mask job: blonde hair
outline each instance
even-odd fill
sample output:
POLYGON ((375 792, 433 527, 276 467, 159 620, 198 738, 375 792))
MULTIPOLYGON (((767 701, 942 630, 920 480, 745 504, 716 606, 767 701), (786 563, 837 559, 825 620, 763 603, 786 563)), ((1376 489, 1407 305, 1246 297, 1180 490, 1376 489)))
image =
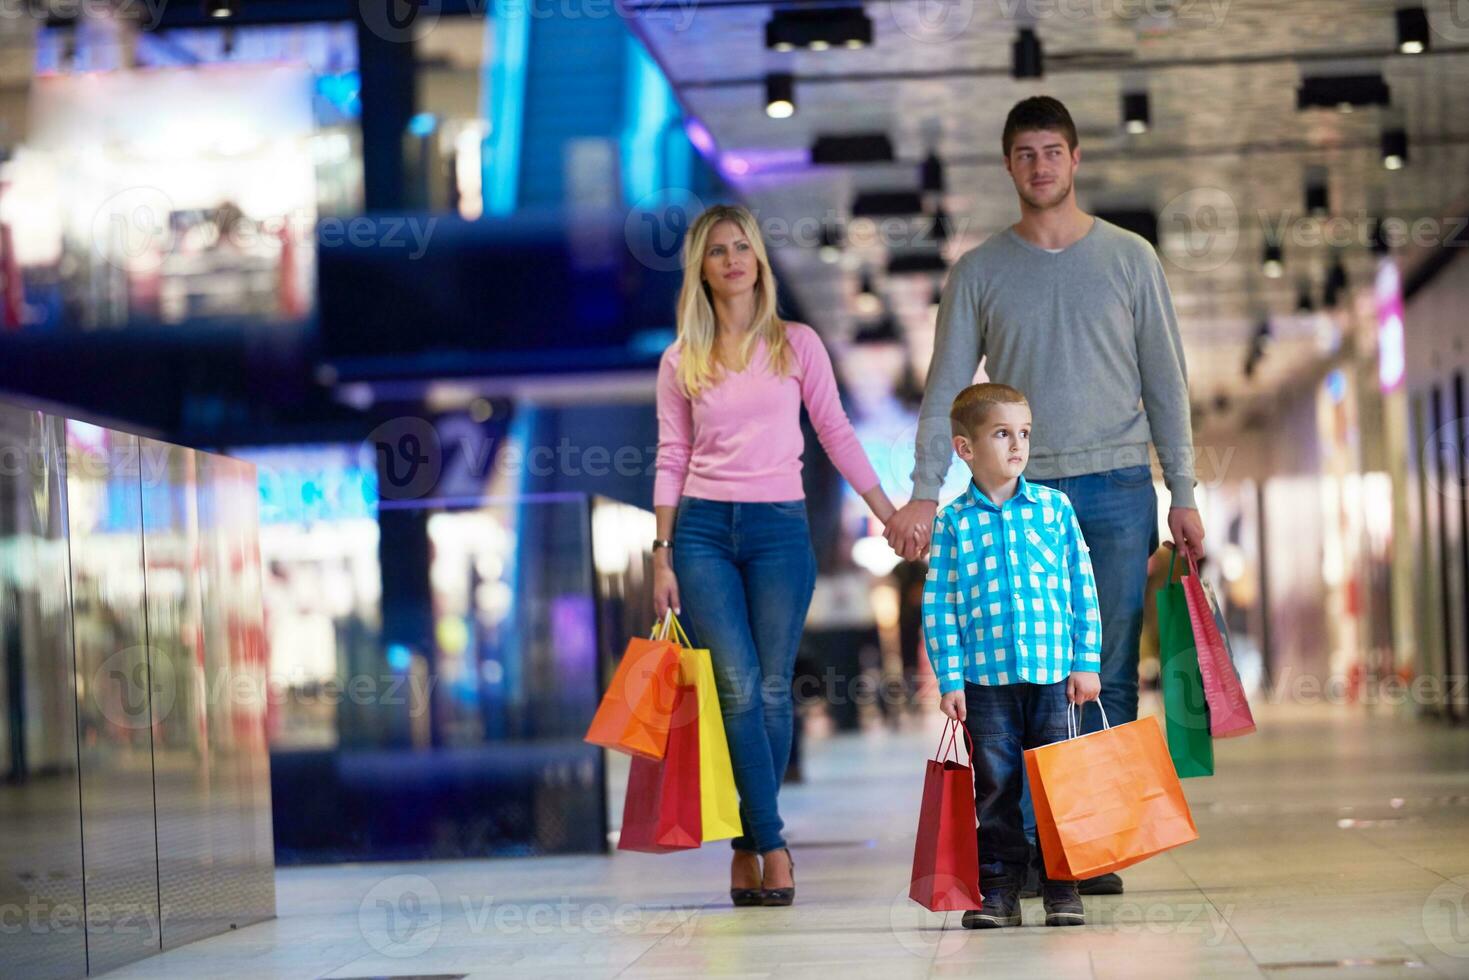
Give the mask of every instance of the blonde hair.
POLYGON ((765 340, 768 361, 779 376, 789 375, 791 369, 792 351, 786 336, 785 324, 776 311, 776 282, 756 220, 746 207, 735 205, 713 205, 700 214, 685 237, 682 257, 684 274, 677 307, 677 339, 682 348, 676 377, 690 399, 719 380, 714 351, 717 323, 709 288, 702 278, 702 267, 710 233, 720 221, 729 221, 735 224, 749 242, 757 262, 753 320, 739 351, 736 370, 742 370, 748 365, 759 340, 765 340))
POLYGON ((973 438, 973 433, 986 421, 992 408, 1001 404, 1028 404, 1028 400, 1019 390, 1007 385, 995 383, 982 383, 966 387, 955 398, 950 408, 951 429, 952 435, 973 438))

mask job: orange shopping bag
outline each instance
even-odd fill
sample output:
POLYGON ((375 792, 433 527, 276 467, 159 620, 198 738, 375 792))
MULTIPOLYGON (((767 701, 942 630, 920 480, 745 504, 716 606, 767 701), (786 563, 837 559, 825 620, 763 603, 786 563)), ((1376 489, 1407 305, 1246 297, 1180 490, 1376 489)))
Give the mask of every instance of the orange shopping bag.
POLYGON ((674 702, 680 680, 679 646, 670 633, 673 612, 670 608, 663 622, 654 626, 651 639, 634 638, 629 642, 585 736, 585 741, 637 757, 658 760, 665 754, 674 702))
POLYGON ((1161 728, 1154 716, 1110 728, 1103 709, 1104 731, 1079 736, 1081 706, 1074 712, 1068 707, 1068 740, 1024 751, 1040 847, 1048 876, 1060 880, 1078 880, 1120 870, 1156 854, 1197 839, 1198 835, 1161 728))

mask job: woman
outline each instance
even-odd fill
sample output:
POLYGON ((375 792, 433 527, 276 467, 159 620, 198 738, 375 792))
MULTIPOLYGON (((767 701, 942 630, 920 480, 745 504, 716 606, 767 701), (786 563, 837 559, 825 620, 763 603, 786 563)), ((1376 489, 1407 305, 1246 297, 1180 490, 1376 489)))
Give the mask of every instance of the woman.
POLYGON ((689 598, 687 623, 698 646, 710 648, 745 833, 732 842, 731 897, 736 905, 791 905, 794 895, 793 868, 776 799, 790 753, 793 719, 790 675, 817 574, 802 492, 800 407, 804 402, 825 452, 884 524, 894 511, 839 402, 831 362, 816 332, 805 324, 783 322, 776 313, 776 283, 754 217, 744 207, 714 206, 702 213, 688 232, 683 247, 684 277, 677 310, 677 339, 661 357, 657 390, 659 437, 655 491, 654 595, 658 616, 689 598))

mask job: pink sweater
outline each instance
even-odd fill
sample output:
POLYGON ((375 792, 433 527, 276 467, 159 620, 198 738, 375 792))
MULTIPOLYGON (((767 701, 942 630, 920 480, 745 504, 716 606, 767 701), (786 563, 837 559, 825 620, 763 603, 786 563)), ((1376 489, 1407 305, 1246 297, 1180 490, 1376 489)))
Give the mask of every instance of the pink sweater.
POLYGON ((743 372, 731 372, 691 401, 676 381, 681 345, 671 344, 661 359, 657 387, 659 434, 654 495, 654 506, 676 506, 682 495, 720 501, 765 502, 803 499, 801 475, 803 440, 800 424, 800 406, 804 402, 823 448, 843 477, 862 494, 880 483, 840 403, 831 362, 818 334, 807 324, 789 323, 786 331, 793 353, 790 376, 778 378, 766 362, 766 344, 758 341, 749 365, 743 372))

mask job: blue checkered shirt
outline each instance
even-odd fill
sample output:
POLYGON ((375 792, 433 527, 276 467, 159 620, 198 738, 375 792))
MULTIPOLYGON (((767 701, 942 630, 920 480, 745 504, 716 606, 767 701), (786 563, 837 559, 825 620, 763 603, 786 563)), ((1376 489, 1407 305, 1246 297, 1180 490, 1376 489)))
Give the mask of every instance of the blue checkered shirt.
POLYGON ((965 681, 983 685, 1000 685, 1025 682, 1047 684, 1065 680, 1072 671, 1100 671, 1101 627, 1094 576, 1088 548, 1067 495, 1058 490, 1029 482, 1022 475, 1012 498, 999 507, 974 483, 936 514, 922 604, 926 647, 942 693, 963 689, 965 681))

